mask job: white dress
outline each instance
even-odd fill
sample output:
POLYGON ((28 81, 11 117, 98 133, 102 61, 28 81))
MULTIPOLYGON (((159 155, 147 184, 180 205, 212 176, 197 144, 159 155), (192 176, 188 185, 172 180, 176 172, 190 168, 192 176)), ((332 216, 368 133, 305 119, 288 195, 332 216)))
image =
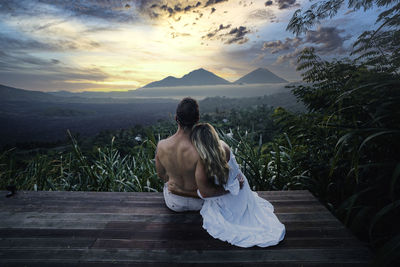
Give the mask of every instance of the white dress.
MULTIPOLYGON (((274 209, 271 203, 264 199, 258 196, 258 194, 250 189, 247 179, 241 172, 239 167, 232 152, 230 152, 230 159, 228 163, 230 168, 228 181, 224 188, 231 193, 216 197, 202 198, 205 200, 200 213, 203 218, 203 227, 210 235, 223 241, 226 241, 233 245, 241 247, 247 247, 256 246, 265 247, 278 244, 285 237, 285 227, 278 219, 274 213, 274 209), (242 189, 240 189, 239 182, 237 178, 240 173, 244 178, 244 184, 242 189)), ((199 197, 202 197, 198 190, 199 197)))

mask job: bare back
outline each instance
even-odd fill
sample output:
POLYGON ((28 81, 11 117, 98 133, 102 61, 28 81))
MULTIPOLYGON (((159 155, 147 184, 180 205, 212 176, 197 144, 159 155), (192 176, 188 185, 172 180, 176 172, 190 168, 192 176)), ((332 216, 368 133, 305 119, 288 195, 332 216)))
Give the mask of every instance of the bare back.
POLYGON ((197 187, 195 179, 195 174, 196 164, 199 159, 198 153, 189 138, 189 134, 185 133, 176 133, 176 134, 166 139, 160 141, 157 147, 157 153, 156 158, 161 166, 158 168, 165 169, 165 180, 173 182, 178 186, 187 191, 195 191, 197 187))

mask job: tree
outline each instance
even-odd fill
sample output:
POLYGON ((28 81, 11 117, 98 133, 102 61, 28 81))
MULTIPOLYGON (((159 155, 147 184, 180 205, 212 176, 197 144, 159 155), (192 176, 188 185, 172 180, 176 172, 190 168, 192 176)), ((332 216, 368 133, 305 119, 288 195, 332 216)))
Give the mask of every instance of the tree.
POLYGON ((311 175, 310 189, 340 218, 361 238, 369 241, 372 247, 377 250, 376 263, 383 266, 400 264, 400 234, 396 227, 400 222, 400 113, 398 106, 400 99, 400 1, 378 0, 333 0, 316 2, 306 11, 297 10, 293 15, 286 29, 298 35, 307 32, 311 27, 325 19, 334 17, 346 2, 349 9, 369 9, 375 6, 387 8, 377 16, 376 30, 363 32, 354 44, 352 53, 343 59, 327 61, 320 58, 311 47, 304 49, 298 58, 298 70, 303 72, 302 76, 306 84, 291 87, 292 91, 307 107, 309 113, 292 117, 282 110, 277 120, 295 144, 301 146, 308 146, 308 155, 300 165, 310 166, 311 175), (328 170, 317 167, 329 165, 328 170), (290 118, 285 123, 281 118, 290 118), (316 134, 308 134, 310 130, 316 134))

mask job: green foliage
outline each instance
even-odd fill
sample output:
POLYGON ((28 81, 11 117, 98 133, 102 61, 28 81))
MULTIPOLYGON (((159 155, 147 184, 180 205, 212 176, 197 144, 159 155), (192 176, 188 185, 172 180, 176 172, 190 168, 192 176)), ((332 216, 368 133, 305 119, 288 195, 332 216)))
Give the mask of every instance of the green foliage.
POLYGON ((390 247, 392 236, 398 231, 395 226, 400 222, 399 218, 400 184, 398 180, 400 172, 400 113, 397 106, 400 101, 400 80, 398 75, 365 68, 366 65, 340 61, 326 62, 317 59, 312 50, 306 50, 299 59, 301 68, 307 65, 307 70, 304 74, 305 79, 312 84, 293 87, 293 93, 304 102, 309 110, 308 114, 293 114, 283 109, 276 110, 275 121, 289 136, 292 143, 303 149, 296 159, 302 170, 309 169, 310 179, 305 179, 304 185, 317 196, 355 233, 361 238, 368 241, 375 249, 386 248, 377 257, 378 266, 383 258, 386 266, 397 261, 395 255, 399 250, 397 244, 390 247), (307 64, 309 60, 317 63, 307 64))
MULTIPOLYGON (((89 156, 83 153, 75 138, 70 134, 72 146, 72 151, 68 153, 60 153, 55 160, 47 155, 39 155, 29 161, 25 168, 20 169, 13 171, 10 165, 3 163, 0 165, 2 168, 0 172, 1 182, 1 187, 4 188, 9 183, 16 183, 18 190, 57 190, 80 191, 157 191, 161 189, 162 185, 156 174, 154 163, 155 144, 154 140, 154 136, 147 138, 143 143, 136 147, 134 153, 123 156, 114 146, 114 137, 109 146, 98 148, 95 154, 89 156), (10 180, 10 173, 14 174, 10 180)), ((0 160, 4 160, 5 156, 1 156, 0 160)))
POLYGON ((9 161, 8 156, 12 150, 7 150, 9 151, 3 151, 1 155, 0 156, 0 186, 1 188, 5 188, 6 184, 9 183, 14 183, 13 178, 12 180, 13 174, 13 162, 11 161, 9 161))
MULTIPOLYGON (((355 233, 361 238, 370 242, 371 246, 378 251, 374 264, 378 266, 400 265, 399 253, 400 251, 398 230, 397 226, 400 222, 400 185, 399 181, 400 169, 400 112, 398 108, 400 101, 400 3, 392 0, 347 0, 349 10, 368 9, 375 5, 384 9, 379 15, 376 21, 377 29, 363 32, 354 44, 351 58, 344 58, 340 60, 325 61, 316 55, 313 48, 304 49, 298 59, 298 70, 303 71, 303 80, 309 84, 291 87, 293 92, 308 108, 309 113, 297 116, 281 109, 275 120, 289 135, 294 144, 307 146, 307 156, 301 160, 303 167, 310 166, 310 180, 309 189, 316 195, 355 233)), ((334 17, 346 0, 330 0, 316 2, 307 11, 297 10, 288 25, 287 29, 298 35, 307 32, 309 28, 323 19, 334 17)))
MULTIPOLYGON (((5 188, 8 183, 16 183, 18 190, 69 190, 92 191, 161 191, 163 182, 157 177, 154 162, 156 145, 158 141, 175 133, 176 129, 176 122, 172 119, 160 121, 151 127, 137 127, 125 130, 121 129, 113 132, 107 131, 102 132, 93 138, 76 138, 69 131, 70 145, 64 146, 59 149, 37 150, 31 155, 21 154, 21 151, 5 151, 0 158, 0 176, 1 180, 0 187, 5 188)), ((259 143, 259 136, 262 136, 262 143, 272 140, 275 129, 271 118, 272 108, 261 105, 239 110, 221 110, 218 114, 210 113, 201 116, 222 131, 228 131, 233 128, 237 134, 241 136, 250 131, 242 141, 248 147, 252 147, 259 143)), ((276 183, 270 185, 258 180, 261 176, 252 179, 254 185, 261 190, 269 188, 278 188, 276 183)), ((252 158, 246 156, 247 165, 252 164, 252 158)), ((268 155, 267 150, 263 149, 263 156, 268 155)), ((244 157, 247 151, 243 151, 244 157)), ((253 172, 257 171, 254 166, 253 172)), ((269 171, 268 175, 273 176, 269 171)))
MULTIPOLYGON (((324 19, 331 18, 335 16, 338 12, 340 8, 344 5, 346 1, 342 0, 329 0, 325 1, 318 1, 315 3, 308 9, 302 12, 300 9, 296 10, 291 19, 286 29, 297 35, 307 32, 309 28, 313 26, 318 23, 324 19)), ((379 7, 386 7, 394 4, 398 4, 391 8, 381 13, 376 21, 379 22, 384 18, 388 18, 389 14, 395 15, 399 8, 398 1, 394 0, 347 0, 347 6, 349 10, 358 10, 362 8, 366 10, 374 6, 375 5, 379 7)), ((398 17, 395 19, 390 19, 391 22, 390 25, 398 25, 400 19, 398 17)))
POLYGON ((285 145, 280 145, 277 142, 263 143, 261 133, 257 144, 253 141, 255 132, 246 132, 243 136, 239 132, 231 133, 220 132, 221 139, 225 141, 231 148, 236 156, 237 161, 253 190, 278 190, 303 189, 303 179, 309 178, 305 176, 308 171, 301 171, 296 161, 293 157, 296 153, 297 147, 293 147, 287 135, 285 135, 285 145))

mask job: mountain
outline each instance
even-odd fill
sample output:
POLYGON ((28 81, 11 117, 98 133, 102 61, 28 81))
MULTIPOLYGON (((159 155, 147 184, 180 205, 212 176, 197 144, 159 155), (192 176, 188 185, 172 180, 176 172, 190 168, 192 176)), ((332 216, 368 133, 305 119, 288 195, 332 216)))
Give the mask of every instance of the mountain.
MULTIPOLYGON (((0 102, 23 102, 42 103, 46 102, 59 103, 63 102, 67 103, 96 103, 100 101, 114 102, 111 98, 107 96, 103 96, 103 98, 85 97, 81 94, 68 92, 69 91, 50 92, 46 92, 26 90, 7 86, 0 84, 0 102)), ((92 93, 91 91, 87 93, 92 93)))
POLYGON ((0 85, 0 100, 3 101, 31 101, 38 102, 55 101, 59 101, 60 97, 49 94, 44 92, 34 91, 19 89, 3 85, 0 85))
POLYGON ((51 91, 47 93, 53 95, 55 96, 66 97, 72 97, 77 96, 77 93, 75 93, 68 91, 63 90, 59 91, 51 91))
POLYGON ((251 72, 234 82, 234 83, 239 84, 241 83, 246 84, 251 84, 272 83, 289 83, 286 80, 274 74, 267 69, 265 68, 259 68, 251 72))
POLYGON ((224 84, 230 84, 230 82, 202 68, 200 68, 189 73, 185 75, 181 78, 178 78, 170 76, 167 77, 162 80, 150 83, 144 86, 143 88, 156 87, 166 87, 189 86, 213 85, 224 84))

